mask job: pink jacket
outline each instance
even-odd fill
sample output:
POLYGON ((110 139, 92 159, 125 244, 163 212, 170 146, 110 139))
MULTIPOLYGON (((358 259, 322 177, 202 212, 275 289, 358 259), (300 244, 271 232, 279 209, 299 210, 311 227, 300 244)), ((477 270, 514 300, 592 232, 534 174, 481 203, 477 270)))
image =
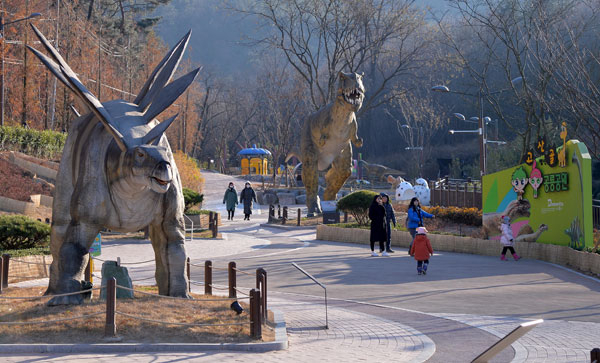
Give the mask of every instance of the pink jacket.
POLYGON ((502 223, 501 226, 502 235, 501 237, 501 241, 504 246, 513 246, 514 244, 514 239, 511 226, 510 224, 502 223))

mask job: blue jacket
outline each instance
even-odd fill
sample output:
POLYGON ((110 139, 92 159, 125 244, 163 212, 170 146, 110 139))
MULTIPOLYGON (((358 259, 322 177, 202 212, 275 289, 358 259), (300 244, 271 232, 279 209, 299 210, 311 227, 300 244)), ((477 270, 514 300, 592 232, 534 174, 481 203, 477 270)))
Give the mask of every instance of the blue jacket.
POLYGON ((416 212, 412 207, 409 207, 408 212, 408 228, 415 228, 419 227, 419 223, 422 222, 422 218, 433 218, 433 215, 428 213, 424 211, 419 207, 416 212), (420 218, 419 216, 420 213, 420 218))
POLYGON ((394 212, 392 205, 388 202, 383 204, 385 208, 386 212, 386 222, 389 224, 391 220, 395 226, 396 224, 396 220, 394 212))

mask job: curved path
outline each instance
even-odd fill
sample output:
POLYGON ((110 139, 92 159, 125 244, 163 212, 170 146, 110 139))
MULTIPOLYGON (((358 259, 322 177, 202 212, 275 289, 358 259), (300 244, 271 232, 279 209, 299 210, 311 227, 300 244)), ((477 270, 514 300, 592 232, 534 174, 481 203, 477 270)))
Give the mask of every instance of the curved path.
MULTIPOLYGON (((262 266, 268 271, 269 307, 282 310, 286 316, 290 346, 289 350, 262 354, 225 352, 211 352, 203 354, 152 354, 52 356, 15 356, 7 360, 36 359, 63 361, 85 359, 104 361, 172 361, 176 360, 265 362, 286 361, 395 361, 468 362, 520 323, 529 319, 544 318, 545 322, 500 354, 493 362, 581 362, 589 360, 589 351, 599 344, 596 337, 600 335, 600 316, 595 313, 600 304, 600 281, 554 265, 532 260, 503 262, 494 257, 439 252, 432 258, 428 276, 417 276, 414 261, 401 248, 389 258, 369 258, 366 245, 345 244, 315 240, 315 231, 260 227, 267 218, 264 213, 252 217, 253 221, 224 221, 223 240, 196 240, 185 246, 195 264, 211 258, 214 266, 225 267, 228 261, 236 261, 238 268, 250 272, 262 266), (330 330, 322 330, 325 320, 322 290, 293 267, 295 261, 328 287, 330 330)), ((123 262, 137 262, 147 257, 140 245, 146 244, 150 259, 152 250, 148 241, 134 241, 109 243, 103 247, 103 258, 120 256, 123 262)), ((219 208, 224 186, 233 178, 207 173, 206 205, 219 208)), ((153 263, 130 266, 132 278, 152 283, 153 263)), ((252 288, 255 278, 241 274, 237 276, 240 288, 252 288)), ((203 268, 194 266, 191 273, 193 280, 203 281, 203 268)), ((227 279, 225 271, 215 270, 214 282, 225 284, 227 279)))

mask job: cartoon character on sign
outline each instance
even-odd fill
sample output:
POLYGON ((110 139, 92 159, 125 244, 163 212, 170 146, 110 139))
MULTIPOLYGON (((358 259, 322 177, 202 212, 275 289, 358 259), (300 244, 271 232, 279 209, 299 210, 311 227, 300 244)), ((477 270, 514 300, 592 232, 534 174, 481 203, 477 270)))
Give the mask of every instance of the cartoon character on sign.
POLYGON ((541 171, 537 168, 535 159, 533 162, 533 168, 530 174, 529 179, 529 184, 532 186, 533 190, 533 194, 534 198, 538 198, 538 192, 537 194, 538 189, 541 185, 543 182, 543 177, 541 171))
POLYGON ((558 163, 560 167, 566 167, 567 162, 566 147, 567 132, 566 123, 562 122, 560 134, 560 138, 563 140, 563 144, 562 148, 558 153, 558 163))
POLYGON ((525 188, 529 180, 526 172, 522 166, 514 171, 512 175, 511 182, 513 186, 514 191, 518 194, 518 199, 521 200, 525 190, 525 188))

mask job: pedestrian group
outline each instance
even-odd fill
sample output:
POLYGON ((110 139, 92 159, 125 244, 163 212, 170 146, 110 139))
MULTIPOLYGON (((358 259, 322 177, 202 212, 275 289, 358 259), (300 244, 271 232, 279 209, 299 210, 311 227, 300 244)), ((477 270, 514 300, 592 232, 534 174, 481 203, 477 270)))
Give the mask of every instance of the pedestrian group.
MULTIPOLYGON (((256 202, 256 194, 251 185, 249 181, 247 181, 244 188, 241 192, 239 198, 239 203, 243 203, 244 213, 244 220, 250 220, 250 215, 252 214, 253 202, 256 202)), ((233 220, 235 209, 238 204, 238 195, 233 182, 230 182, 228 187, 224 195, 223 202, 226 206, 228 213, 228 220, 233 220)))

